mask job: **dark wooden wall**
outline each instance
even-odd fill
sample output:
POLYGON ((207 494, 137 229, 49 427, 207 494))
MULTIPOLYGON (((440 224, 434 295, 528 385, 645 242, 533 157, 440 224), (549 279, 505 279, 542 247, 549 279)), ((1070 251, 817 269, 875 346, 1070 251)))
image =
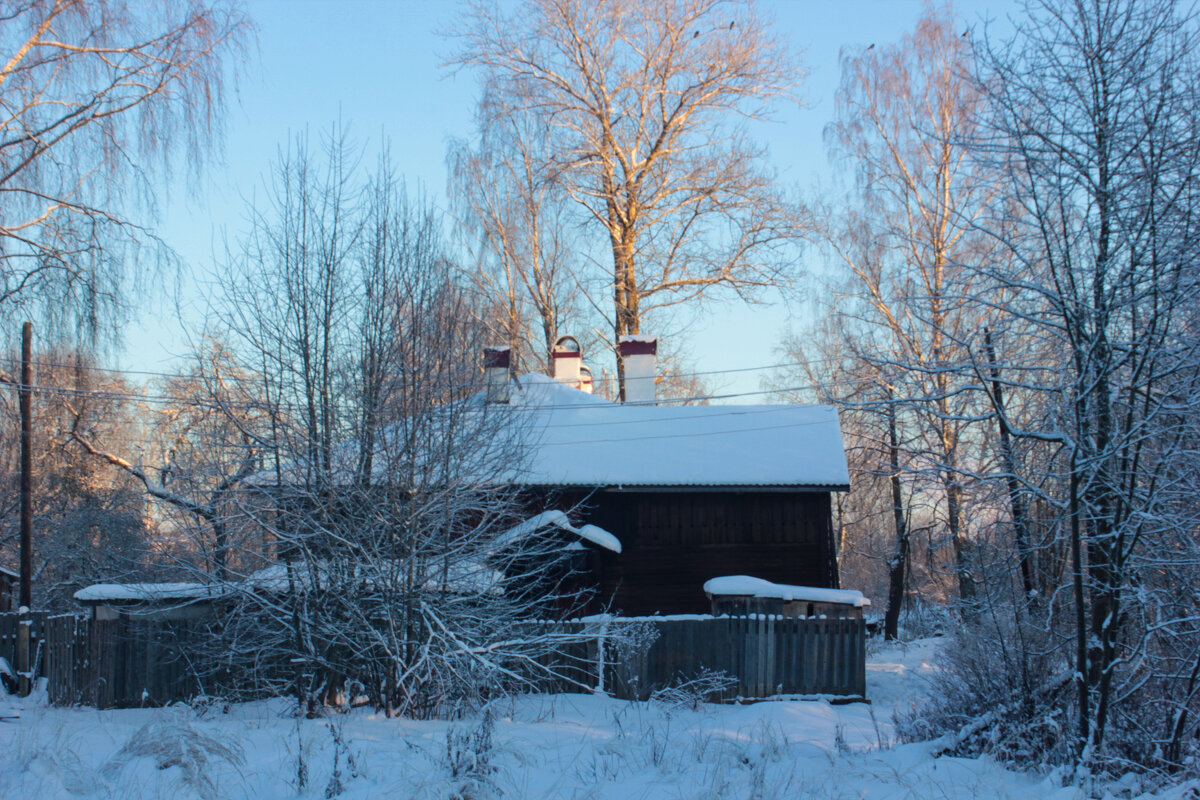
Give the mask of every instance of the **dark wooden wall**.
POLYGON ((829 492, 753 491, 638 491, 602 490, 589 494, 563 493, 555 504, 561 508, 578 507, 572 515, 578 522, 596 524, 621 540, 623 551, 620 555, 596 550, 589 563, 601 590, 597 603, 611 597, 611 609, 627 615, 710 612, 710 605, 702 586, 708 579, 724 575, 749 575, 775 582, 833 588, 836 584, 830 498, 829 492))

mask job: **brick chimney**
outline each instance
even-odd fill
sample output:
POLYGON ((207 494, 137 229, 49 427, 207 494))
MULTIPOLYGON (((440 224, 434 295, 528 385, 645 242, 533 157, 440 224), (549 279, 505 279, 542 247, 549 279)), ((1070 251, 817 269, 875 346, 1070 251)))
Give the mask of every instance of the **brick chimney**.
POLYGON ((620 356, 624 365, 625 387, 625 402, 654 405, 656 401, 655 378, 656 364, 657 338, 653 336, 637 335, 626 335, 620 337, 618 345, 620 356))
POLYGON ((484 347, 483 356, 486 390, 486 403, 509 403, 510 381, 511 348, 504 346, 484 347))
POLYGON ((573 388, 580 388, 582 359, 581 347, 573 336, 565 335, 557 339, 552 350, 553 374, 554 379, 573 388))

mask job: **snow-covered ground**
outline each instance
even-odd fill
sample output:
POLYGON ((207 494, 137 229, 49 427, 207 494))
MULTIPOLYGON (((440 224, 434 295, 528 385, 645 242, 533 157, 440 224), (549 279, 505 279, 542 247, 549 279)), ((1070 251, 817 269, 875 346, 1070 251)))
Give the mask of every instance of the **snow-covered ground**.
MULTIPOLYGON (((1076 788, 1063 788, 1055 777, 1013 773, 986 759, 931 758, 928 744, 894 745, 892 710, 922 695, 940 640, 922 640, 910 644, 875 648, 868 670, 870 704, 831 705, 823 701, 778 700, 744 705, 705 705, 696 710, 583 695, 530 696, 494 703, 490 746, 480 716, 453 723, 387 719, 365 710, 327 720, 297 720, 285 701, 260 702, 197 711, 189 708, 106 711, 52 708, 36 698, 0 703, 0 714, 19 712, 19 720, 0 721, 0 798, 252 798, 258 800, 301 797, 388 798, 584 798, 622 800, 669 798, 964 798, 1074 799, 1088 796, 1076 788)), ((1099 796, 1136 797, 1136 788, 1115 786, 1099 796)), ((1166 800, 1191 796, 1177 790, 1154 796, 1166 800)))

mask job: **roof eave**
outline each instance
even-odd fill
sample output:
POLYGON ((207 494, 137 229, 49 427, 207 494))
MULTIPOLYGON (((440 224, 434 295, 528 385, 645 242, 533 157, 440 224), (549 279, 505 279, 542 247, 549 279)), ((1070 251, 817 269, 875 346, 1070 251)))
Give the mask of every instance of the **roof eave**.
POLYGON ((747 491, 770 492, 803 492, 808 493, 849 492, 850 484, 662 484, 590 483, 530 483, 519 485, 525 489, 547 489, 551 490, 574 489, 593 491, 614 491, 637 492, 672 491, 741 492, 747 491))

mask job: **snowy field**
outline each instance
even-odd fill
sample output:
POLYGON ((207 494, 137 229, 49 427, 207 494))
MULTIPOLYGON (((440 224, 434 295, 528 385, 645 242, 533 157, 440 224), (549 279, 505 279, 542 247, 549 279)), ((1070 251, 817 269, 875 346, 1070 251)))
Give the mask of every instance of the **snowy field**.
MULTIPOLYGON (((198 711, 188 708, 106 711, 50 708, 36 698, 0 704, 0 714, 19 713, 19 720, 0 721, 0 798, 306 798, 582 798, 610 800, 673 798, 895 798, 932 799, 1138 797, 1134 781, 1090 793, 1062 787, 1056 777, 1015 774, 985 759, 931 758, 929 744, 893 744, 892 709, 913 703, 924 691, 939 640, 876 649, 868 668, 868 692, 873 705, 780 700, 743 705, 674 708, 578 694, 524 697, 493 704, 491 737, 481 716, 453 723, 389 720, 365 710, 327 720, 296 720, 285 702, 262 702, 198 711)), ((1179 788, 1152 797, 1172 800, 1198 796, 1179 788)))

